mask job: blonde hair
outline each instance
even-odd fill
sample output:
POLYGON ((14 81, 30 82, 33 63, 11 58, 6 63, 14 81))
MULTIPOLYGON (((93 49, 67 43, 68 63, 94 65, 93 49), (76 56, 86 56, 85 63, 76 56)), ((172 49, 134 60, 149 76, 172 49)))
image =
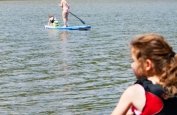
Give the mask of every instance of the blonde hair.
POLYGON ((145 74, 145 76, 151 75, 155 75, 159 76, 160 82, 159 84, 162 85, 163 89, 165 93, 164 99, 166 99, 172 97, 176 94, 177 94, 177 65, 176 60, 177 62, 177 57, 174 52, 172 48, 162 36, 157 34, 151 33, 153 34, 147 34, 137 37, 130 43, 132 49, 133 47, 136 51, 135 53, 136 57, 140 63, 139 68, 142 68, 143 70, 145 60, 147 59, 151 60, 154 64, 153 70, 147 73, 143 73, 145 74))
POLYGON ((54 16, 52 14, 48 14, 49 19, 50 18, 54 16))

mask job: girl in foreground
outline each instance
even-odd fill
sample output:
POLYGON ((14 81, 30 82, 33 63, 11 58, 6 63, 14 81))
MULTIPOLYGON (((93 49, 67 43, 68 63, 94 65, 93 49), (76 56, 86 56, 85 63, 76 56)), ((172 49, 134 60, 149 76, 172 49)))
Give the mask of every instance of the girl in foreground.
POLYGON ((61 3, 59 4, 58 5, 62 7, 63 11, 62 12, 62 16, 64 24, 64 27, 67 27, 68 25, 68 20, 69 8, 69 4, 65 1, 67 0, 61 0, 61 3))
POLYGON ((133 62, 131 64, 131 68, 133 69, 134 73, 137 78, 137 80, 134 85, 131 86, 126 89, 122 95, 119 101, 119 102, 114 110, 111 115, 177 115, 177 56, 174 52, 172 48, 165 40, 162 36, 155 34, 145 34, 147 35, 140 36, 131 41, 131 53, 133 62))

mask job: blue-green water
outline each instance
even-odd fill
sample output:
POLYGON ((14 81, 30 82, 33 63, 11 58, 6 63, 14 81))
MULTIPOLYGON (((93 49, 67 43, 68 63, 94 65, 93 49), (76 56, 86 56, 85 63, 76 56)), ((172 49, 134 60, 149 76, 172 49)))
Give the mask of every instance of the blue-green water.
MULTIPOLYGON (((164 35, 177 52, 177 9, 177 1, 173 0, 144 1, 142 0, 96 0, 68 0, 71 7, 70 11, 86 22, 86 25, 92 25, 91 31, 65 31, 44 29, 44 26, 47 22, 49 13, 54 14, 62 26, 61 9, 58 5, 59 0, 47 1, 49 0, 40 0, 36 1, 32 1, 0 1, 0 82, 0 114, 41 114, 64 115, 106 115, 110 114, 116 105, 120 96, 126 87, 134 83, 135 78, 130 67, 130 60, 128 44, 132 37, 138 34, 149 33, 156 33, 164 35)), ((78 19, 69 14, 69 25, 83 25, 78 19)))

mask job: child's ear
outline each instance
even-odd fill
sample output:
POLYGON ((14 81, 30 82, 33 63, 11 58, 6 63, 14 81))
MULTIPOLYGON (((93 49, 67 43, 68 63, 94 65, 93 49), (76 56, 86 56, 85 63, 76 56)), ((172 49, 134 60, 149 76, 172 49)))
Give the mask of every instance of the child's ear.
POLYGON ((146 59, 145 63, 145 67, 146 71, 147 71, 151 70, 153 66, 153 62, 151 60, 147 59, 146 59))

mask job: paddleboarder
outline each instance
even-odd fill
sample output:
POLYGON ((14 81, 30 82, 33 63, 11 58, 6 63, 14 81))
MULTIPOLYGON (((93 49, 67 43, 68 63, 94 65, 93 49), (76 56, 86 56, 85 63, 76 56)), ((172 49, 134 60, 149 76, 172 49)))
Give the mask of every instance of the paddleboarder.
POLYGON ((132 60, 131 67, 137 79, 137 80, 134 85, 131 86, 126 89, 120 98, 118 103, 111 115, 177 115, 177 56, 170 45, 169 45, 165 39, 165 38, 160 35, 156 34, 144 34, 146 35, 139 36, 133 40, 132 41, 130 45, 131 47, 131 54, 132 60))
POLYGON ((61 2, 62 3, 58 4, 61 8, 62 6, 63 12, 62 10, 62 15, 64 26, 62 27, 67 27, 68 25, 68 21, 69 7, 70 7, 66 0, 61 0, 61 2))

